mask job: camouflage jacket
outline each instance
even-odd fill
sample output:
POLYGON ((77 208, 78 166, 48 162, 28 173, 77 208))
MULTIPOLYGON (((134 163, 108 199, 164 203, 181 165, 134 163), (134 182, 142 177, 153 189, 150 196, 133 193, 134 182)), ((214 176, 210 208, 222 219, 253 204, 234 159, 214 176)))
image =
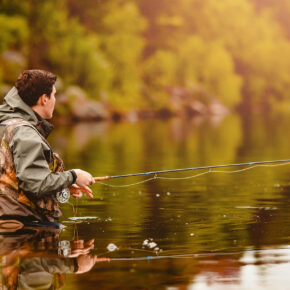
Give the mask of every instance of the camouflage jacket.
POLYGON ((0 154, 2 164, 0 164, 0 191, 0 216, 23 216, 32 215, 39 219, 52 221, 61 214, 55 199, 55 194, 64 188, 69 187, 73 182, 73 176, 71 172, 63 170, 62 162, 53 151, 45 139, 52 130, 52 125, 47 121, 38 116, 31 108, 22 101, 17 92, 17 88, 12 88, 6 96, 4 100, 4 104, 0 106, 0 121, 2 125, 3 137, 1 141, 0 154))

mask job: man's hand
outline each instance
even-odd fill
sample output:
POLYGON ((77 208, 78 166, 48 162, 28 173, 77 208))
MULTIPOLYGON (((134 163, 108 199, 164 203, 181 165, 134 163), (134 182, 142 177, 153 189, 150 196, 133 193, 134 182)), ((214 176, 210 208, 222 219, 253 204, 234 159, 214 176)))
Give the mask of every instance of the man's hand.
POLYGON ((92 269, 96 262, 101 262, 110 261, 110 258, 99 258, 95 255, 84 255, 77 257, 77 261, 78 267, 77 274, 81 274, 89 271, 92 269))
POLYGON ((75 172, 77 176, 76 182, 75 182, 77 186, 78 186, 84 190, 81 190, 89 196, 89 197, 93 198, 92 192, 90 188, 87 186, 89 186, 95 183, 95 181, 91 174, 87 172, 80 169, 74 169, 75 172))
POLYGON ((83 193, 87 195, 88 197, 93 198, 92 192, 89 188, 85 187, 86 188, 82 187, 77 186, 79 185, 74 184, 69 187, 69 192, 70 190, 71 196, 72 196, 77 199, 81 198, 83 195, 83 193))
POLYGON ((70 258, 75 258, 77 259, 78 269, 76 273, 79 274, 87 272, 93 267, 96 262, 99 262, 110 261, 110 258, 99 258, 95 255, 89 253, 94 247, 94 239, 92 239, 84 243, 84 240, 76 240, 71 243, 71 249, 72 249, 71 253, 70 258))
POLYGON ((94 249, 94 239, 92 239, 86 242, 83 240, 75 240, 71 242, 71 254, 68 256, 71 258, 76 258, 80 256, 88 255, 91 250, 94 249))

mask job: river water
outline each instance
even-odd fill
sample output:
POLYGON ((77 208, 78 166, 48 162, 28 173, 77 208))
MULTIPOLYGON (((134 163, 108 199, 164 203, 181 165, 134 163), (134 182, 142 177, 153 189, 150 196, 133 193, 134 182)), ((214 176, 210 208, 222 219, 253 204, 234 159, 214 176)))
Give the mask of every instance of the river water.
MULTIPOLYGON (((27 281, 27 272, 35 278, 36 283, 55 283, 57 274, 59 284, 65 289, 290 289, 290 180, 290 163, 282 166, 260 166, 249 169, 241 167, 209 172, 205 170, 164 174, 146 182, 148 176, 109 180, 93 185, 94 199, 85 198, 65 204, 61 221, 66 227, 61 233, 31 233, 19 236, 2 237, 2 267, 17 256, 19 266, 18 281, 27 281), (73 274, 61 264, 69 260, 81 261, 83 256, 82 274, 73 274), (50 280, 44 280, 43 272, 50 274, 50 280), (65 241, 69 241, 67 249, 60 249, 65 241)), ((91 172, 95 176, 113 175, 158 170, 290 158, 289 140, 290 118, 282 115, 267 117, 259 116, 241 118, 238 114, 222 118, 182 120, 178 119, 141 121, 134 123, 83 123, 72 126, 58 126, 50 138, 51 145, 63 158, 67 168, 81 168, 91 172)), ((9 271, 4 267, 2 277, 7 282, 9 271)))

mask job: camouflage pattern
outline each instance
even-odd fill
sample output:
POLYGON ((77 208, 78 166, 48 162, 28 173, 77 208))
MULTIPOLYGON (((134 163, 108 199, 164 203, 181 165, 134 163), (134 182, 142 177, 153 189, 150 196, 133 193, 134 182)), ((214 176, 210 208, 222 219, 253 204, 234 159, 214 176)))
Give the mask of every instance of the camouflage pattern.
MULTIPOLYGON (((50 147, 50 146, 44 137, 40 134, 36 128, 27 121, 15 118, 3 122, 1 125, 0 138, 1 142, 0 149, 0 190, 2 194, 7 195, 11 198, 12 197, 17 202, 25 205, 33 211, 35 211, 42 217, 46 217, 47 221, 52 221, 62 215, 59 205, 56 199, 56 194, 45 195, 38 199, 35 195, 31 195, 20 190, 18 184, 18 180, 16 176, 16 170, 11 149, 13 145, 13 133, 16 128, 20 126, 28 126, 34 129, 45 143, 50 147)), ((63 162, 59 156, 51 150, 51 156, 49 164, 49 167, 52 173, 60 172, 64 170, 63 162)))

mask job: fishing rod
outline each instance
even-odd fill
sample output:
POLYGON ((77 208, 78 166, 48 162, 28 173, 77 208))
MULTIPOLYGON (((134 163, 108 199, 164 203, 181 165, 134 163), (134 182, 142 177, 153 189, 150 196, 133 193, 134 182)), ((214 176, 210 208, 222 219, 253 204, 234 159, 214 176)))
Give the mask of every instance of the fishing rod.
POLYGON ((154 175, 166 173, 179 172, 189 171, 198 170, 222 168, 235 167, 242 166, 246 166, 259 165, 268 164, 283 163, 290 162, 290 159, 286 159, 282 160, 262 161, 251 162, 241 163, 227 164, 223 165, 203 166, 187 168, 174 169, 166 170, 153 171, 137 173, 110 176, 98 177, 93 177, 96 181, 112 179, 127 177, 141 176, 146 175, 146 176, 150 175, 154 175))

